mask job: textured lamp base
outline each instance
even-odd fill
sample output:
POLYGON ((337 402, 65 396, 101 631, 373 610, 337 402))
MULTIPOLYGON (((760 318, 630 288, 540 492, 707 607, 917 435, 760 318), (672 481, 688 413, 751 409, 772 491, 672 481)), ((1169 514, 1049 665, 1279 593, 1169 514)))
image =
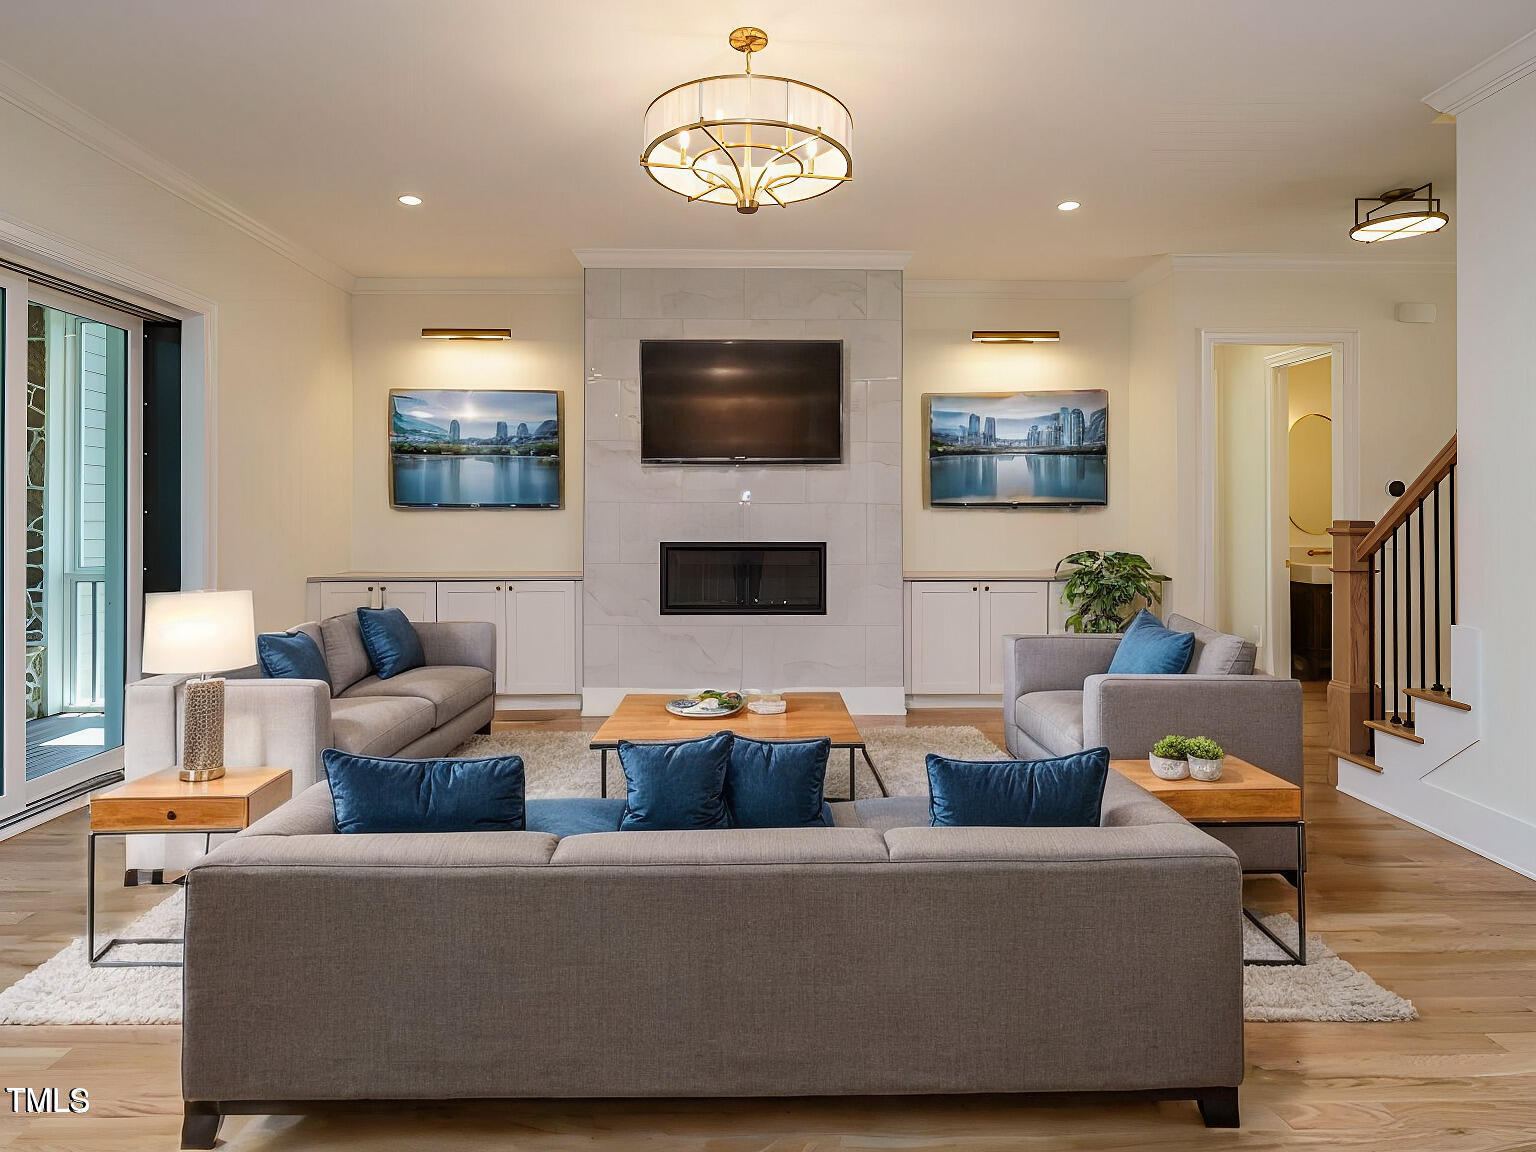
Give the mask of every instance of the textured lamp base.
POLYGON ((183 781, 199 782, 217 779, 225 775, 223 762, 224 678, 202 678, 187 681, 185 685, 185 711, 183 755, 178 777, 183 781))

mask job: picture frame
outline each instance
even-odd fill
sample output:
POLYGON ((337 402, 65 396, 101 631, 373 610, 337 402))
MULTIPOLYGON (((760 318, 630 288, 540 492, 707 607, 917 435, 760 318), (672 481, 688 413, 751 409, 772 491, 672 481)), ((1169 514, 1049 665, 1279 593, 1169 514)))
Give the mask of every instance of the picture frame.
POLYGON ((388 444, 391 507, 404 510, 481 509, 561 509, 564 505, 564 398, 561 390, 425 389, 396 389, 389 391, 388 444))

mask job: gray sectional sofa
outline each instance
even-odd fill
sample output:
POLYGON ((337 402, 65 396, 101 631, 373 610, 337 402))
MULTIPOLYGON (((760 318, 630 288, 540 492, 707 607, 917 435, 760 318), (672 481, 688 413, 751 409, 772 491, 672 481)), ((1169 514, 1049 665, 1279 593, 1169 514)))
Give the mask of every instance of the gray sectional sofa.
MULTIPOLYGON (((1167 628, 1196 635, 1188 672, 1180 675, 1111 675, 1108 671, 1121 635, 1078 635, 1010 636, 1004 638, 1004 729, 1008 751, 1022 758, 1050 757, 1103 745, 1116 758, 1145 758, 1158 738, 1168 734, 1211 736, 1231 753, 1298 785, 1303 781, 1302 698, 1300 682, 1256 673, 1254 644, 1175 614, 1166 621, 1167 628)), ((1293 874, 1299 867, 1295 831, 1281 828, 1230 828, 1213 832, 1238 852, 1246 870, 1293 874)))
POLYGON ((189 870, 184 998, 183 1147, 212 1148, 222 1115, 315 1112, 386 1100, 540 1097, 629 1097, 1113 1091, 1198 1100, 1208 1125, 1235 1125, 1243 1061, 1240 871, 1235 855, 1130 782, 1111 773, 1098 829, 929 828, 923 798, 870 799, 833 806, 837 828, 668 832, 337 835, 323 782, 215 850, 189 870))

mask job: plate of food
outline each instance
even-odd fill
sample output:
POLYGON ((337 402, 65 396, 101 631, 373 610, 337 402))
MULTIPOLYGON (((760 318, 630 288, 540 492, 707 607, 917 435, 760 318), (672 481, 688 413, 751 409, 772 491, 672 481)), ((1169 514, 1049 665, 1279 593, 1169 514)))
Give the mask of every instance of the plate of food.
POLYGON ((733 715, 744 707, 744 699, 741 693, 704 690, 691 697, 685 697, 667 701, 666 708, 671 714, 687 718, 719 718, 733 715))

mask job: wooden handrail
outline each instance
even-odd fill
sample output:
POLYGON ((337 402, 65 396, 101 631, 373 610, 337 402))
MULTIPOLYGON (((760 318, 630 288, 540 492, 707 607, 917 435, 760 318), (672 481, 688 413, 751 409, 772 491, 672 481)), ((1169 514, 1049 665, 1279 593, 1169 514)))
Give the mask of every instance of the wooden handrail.
POLYGON ((1457 460, 1457 438, 1454 434, 1447 443, 1388 510, 1375 526, 1359 543, 1354 554, 1356 560, 1363 560, 1375 552, 1406 520, 1411 513, 1450 472, 1457 460))

